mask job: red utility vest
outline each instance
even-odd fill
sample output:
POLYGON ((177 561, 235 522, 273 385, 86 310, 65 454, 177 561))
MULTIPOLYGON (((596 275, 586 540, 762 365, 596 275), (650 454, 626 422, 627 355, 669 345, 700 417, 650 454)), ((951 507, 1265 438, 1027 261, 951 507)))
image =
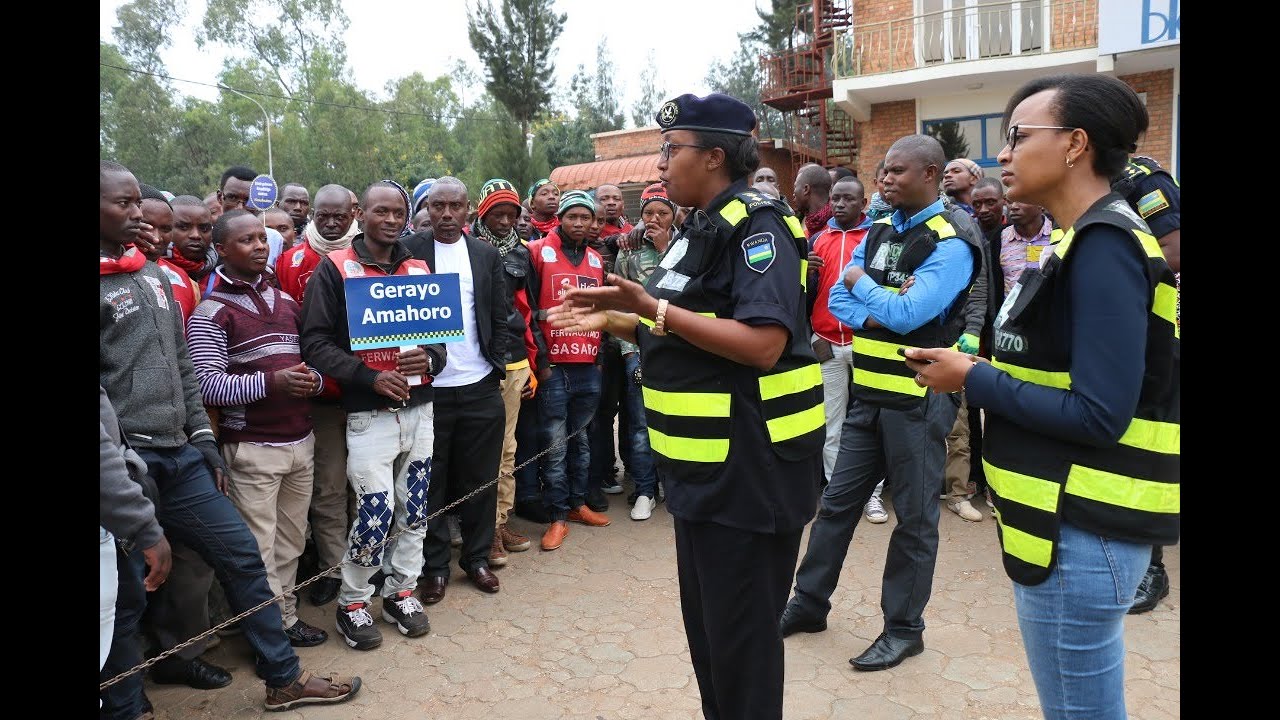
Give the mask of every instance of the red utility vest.
POLYGON ((170 282, 175 300, 179 307, 184 324, 201 300, 201 294, 197 285, 184 271, 164 258, 160 258, 157 263, 170 282))
MULTIPOLYGON (((363 264, 355 250, 350 247, 330 252, 327 256, 334 264, 343 280, 352 277, 385 277, 389 275, 375 264, 363 264)), ((398 347, 351 351, 367 366, 378 372, 396 370, 398 347)), ((432 273, 424 261, 414 258, 410 258, 403 261, 398 267, 394 275, 398 276, 409 275, 426 275, 432 273)), ((428 375, 424 380, 424 385, 430 383, 431 379, 428 375)))
MULTIPOLYGON (((534 270, 539 276, 540 284, 539 307, 548 310, 561 304, 566 290, 572 287, 596 287, 604 285, 604 264, 599 252, 584 246, 585 256, 580 266, 570 263, 562 249, 561 240, 558 230, 545 237, 528 244, 534 270)), ((546 327, 551 363, 594 363, 599 350, 601 335, 598 331, 580 333, 546 327)))
POLYGON ((283 251, 277 259, 275 270, 280 289, 286 292, 302 306, 306 283, 324 257, 315 251, 305 239, 288 250, 283 251))

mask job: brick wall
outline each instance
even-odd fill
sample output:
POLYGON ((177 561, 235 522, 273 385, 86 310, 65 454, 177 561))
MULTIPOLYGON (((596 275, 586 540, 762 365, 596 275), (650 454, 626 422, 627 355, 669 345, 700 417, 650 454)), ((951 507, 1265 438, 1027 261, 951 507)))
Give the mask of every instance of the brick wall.
POLYGON ((1098 0, 1052 0, 1050 7, 1050 48, 1055 51, 1096 47, 1098 42, 1098 0))
POLYGON ((794 186, 795 173, 797 168, 793 166, 790 152, 785 149, 778 149, 761 147, 759 150, 761 163, 761 167, 771 167, 777 175, 779 192, 784 199, 790 199, 794 186))
POLYGON ((855 52, 850 60, 851 70, 867 74, 906 69, 915 66, 913 24, 911 20, 915 13, 915 0, 854 0, 852 8, 855 52))
POLYGON ((658 152, 662 141, 660 127, 654 126, 630 130, 601 133, 592 136, 597 160, 603 160, 640 155, 654 154, 658 152))
POLYGON ((917 133, 915 100, 901 101, 871 105, 870 121, 856 124, 859 137, 859 151, 856 169, 858 177, 869 184, 874 178, 875 168, 893 142, 904 136, 917 133))
POLYGON ((1173 138, 1173 69, 1157 71, 1118 77, 1140 94, 1146 92, 1146 106, 1149 116, 1149 127, 1145 136, 1139 140, 1137 154, 1152 157, 1167 169, 1172 168, 1171 161, 1173 138))

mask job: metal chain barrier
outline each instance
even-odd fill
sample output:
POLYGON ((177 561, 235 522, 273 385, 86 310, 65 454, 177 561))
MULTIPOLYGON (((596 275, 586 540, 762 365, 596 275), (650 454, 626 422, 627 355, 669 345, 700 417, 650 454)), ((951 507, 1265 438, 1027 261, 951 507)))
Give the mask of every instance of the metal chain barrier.
MULTIPOLYGON (((350 562, 352 558, 344 558, 342 562, 323 571, 295 586, 285 590, 280 594, 230 618, 216 626, 159 654, 99 685, 100 692, 130 676, 146 669, 189 646, 206 638, 234 624, 266 607, 283 599, 286 594, 298 591, 340 569, 343 563, 350 562)), ((421 527, 437 517, 493 486, 500 480, 500 476, 433 513, 424 519, 390 535, 378 544, 369 546, 359 553, 358 558, 368 558, 376 551, 381 549, 404 532, 421 527)), ((586 431, 590 424, 589 420, 583 426, 563 440, 545 449, 514 468, 512 474, 559 447, 568 443, 570 439, 586 431)))

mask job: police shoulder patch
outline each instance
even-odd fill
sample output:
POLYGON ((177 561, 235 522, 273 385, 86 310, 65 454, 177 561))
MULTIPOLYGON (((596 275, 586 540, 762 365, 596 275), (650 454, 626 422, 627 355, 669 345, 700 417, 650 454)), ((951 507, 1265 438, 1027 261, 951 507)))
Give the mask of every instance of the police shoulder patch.
POLYGON ((1158 189, 1143 196, 1137 203, 1137 208, 1142 218, 1146 218, 1160 211, 1170 207, 1169 201, 1162 191, 1158 189))
POLYGON ((773 234, 769 232, 761 232, 749 236, 742 241, 745 263, 749 269, 762 274, 773 264, 775 257, 775 243, 773 234))

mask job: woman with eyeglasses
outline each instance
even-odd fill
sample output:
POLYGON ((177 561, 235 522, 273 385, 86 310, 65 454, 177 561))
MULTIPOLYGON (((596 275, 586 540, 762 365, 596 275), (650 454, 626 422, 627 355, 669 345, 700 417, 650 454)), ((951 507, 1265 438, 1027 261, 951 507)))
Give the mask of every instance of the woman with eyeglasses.
POLYGON ((965 389, 969 402, 987 412, 982 459, 995 503, 1005 571, 1013 580, 1018 620, 1045 718, 1124 719, 1124 620, 1155 544, 1175 544, 1179 535, 1179 340, 1175 322, 1175 280, 1150 229, 1109 186, 1148 125, 1148 112, 1130 86, 1106 75, 1060 75, 1033 80, 1014 93, 1006 108, 1007 144, 998 157, 1009 200, 1043 206, 1066 230, 1044 266, 1024 271, 995 318, 993 358, 989 364, 974 356, 943 349, 908 351, 908 365, 917 372, 916 382, 942 393, 965 389))
POLYGON ((814 515, 821 476, 821 450, 825 436, 821 371, 809 343, 803 280, 806 239, 798 221, 784 204, 748 188, 748 180, 759 164, 753 111, 741 101, 719 93, 700 98, 687 94, 664 104, 656 116, 664 137, 658 171, 671 203, 696 207, 644 286, 611 274, 606 287, 569 290, 565 302, 547 317, 556 327, 605 331, 640 345, 642 393, 652 452, 665 486, 668 510, 675 518, 676 550, 684 623, 706 718, 782 718, 784 651, 777 621, 787 598, 803 527, 814 515))

